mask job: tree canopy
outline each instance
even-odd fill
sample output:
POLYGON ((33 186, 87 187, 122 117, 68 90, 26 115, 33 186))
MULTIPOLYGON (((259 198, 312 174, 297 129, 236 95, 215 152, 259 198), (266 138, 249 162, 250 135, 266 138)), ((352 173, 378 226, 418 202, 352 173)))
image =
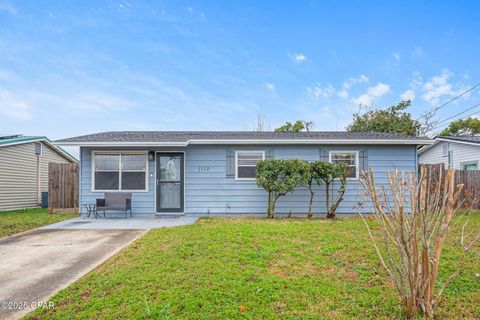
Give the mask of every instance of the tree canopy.
POLYGON ((451 122, 449 126, 442 131, 439 135, 441 136, 445 136, 468 135, 476 135, 480 134, 480 119, 470 117, 466 119, 462 119, 455 121, 451 122))
POLYGON ((415 136, 419 133, 422 125, 418 120, 414 120, 409 112, 404 111, 411 105, 411 100, 405 100, 386 109, 370 110, 362 114, 358 113, 353 115, 353 122, 345 128, 350 132, 368 132, 373 131, 377 132, 394 133, 415 136))
POLYGON ((347 168, 344 163, 335 163, 316 161, 311 164, 311 169, 313 173, 313 176, 316 181, 318 185, 325 184, 325 193, 327 214, 327 218, 333 219, 336 215, 336 211, 341 201, 343 201, 344 194, 346 190, 346 178, 347 168), (338 179, 340 183, 340 187, 336 197, 334 197, 334 182, 338 179), (333 199, 329 199, 332 195, 333 199))
POLYGON ((318 161, 313 162, 297 159, 266 159, 258 162, 256 168, 256 181, 258 186, 266 190, 268 194, 267 213, 267 218, 274 218, 276 203, 280 197, 292 192, 298 187, 307 187, 310 192, 310 200, 307 214, 310 219, 313 215, 312 212, 313 200, 315 193, 313 188, 315 183, 319 185, 325 184, 325 194, 327 214, 327 218, 335 218, 335 213, 339 205, 343 198, 346 188, 346 166, 342 163, 333 163, 318 161), (333 183, 338 180, 341 186, 336 190, 333 183), (337 190, 337 197, 333 196, 337 190))
POLYGON ((283 125, 275 129, 275 132, 295 132, 310 131, 311 128, 313 124, 313 122, 306 121, 302 120, 297 120, 295 123, 287 122, 283 125))
POLYGON ((266 190, 268 193, 267 218, 273 218, 275 213, 275 206, 278 198, 292 192, 296 187, 300 185, 306 169, 302 160, 294 159, 267 159, 258 162, 256 168, 256 181, 258 186, 266 190))

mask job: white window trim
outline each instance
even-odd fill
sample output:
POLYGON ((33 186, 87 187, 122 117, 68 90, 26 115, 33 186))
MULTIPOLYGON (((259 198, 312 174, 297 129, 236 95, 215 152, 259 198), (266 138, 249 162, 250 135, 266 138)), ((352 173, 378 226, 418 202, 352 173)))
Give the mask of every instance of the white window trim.
POLYGON ((332 163, 332 153, 346 153, 355 154, 356 170, 356 176, 354 177, 347 177, 347 180, 358 180, 359 178, 359 151, 357 150, 330 150, 329 153, 329 162, 332 163))
POLYGON ((448 154, 450 150, 449 145, 448 141, 447 143, 446 141, 441 147, 442 157, 448 157, 448 154))
POLYGON ((465 166, 467 165, 471 165, 475 164, 476 166, 476 170, 480 169, 478 167, 479 164, 478 161, 474 160, 471 161, 467 161, 463 162, 460 163, 460 168, 461 170, 465 170, 465 166))
MULTIPOLYGON (((149 191, 148 181, 149 175, 149 170, 148 151, 124 151, 107 150, 103 151, 91 151, 91 192, 132 192, 132 193, 136 192, 140 192, 144 193, 149 191), (95 155, 100 154, 109 155, 117 155, 120 157, 119 162, 119 190, 100 190, 95 189, 95 155), (121 157, 124 153, 125 155, 130 154, 146 155, 145 156, 146 165, 145 170, 145 189, 139 190, 125 190, 121 189, 122 171, 121 164, 122 166, 121 157)), ((127 170, 124 172, 144 172, 139 170, 127 170)), ((108 171, 107 169, 103 171, 108 171)))
POLYGON ((263 155, 261 160, 264 160, 265 158, 265 151, 263 150, 250 150, 252 151, 244 150, 238 150, 236 151, 235 152, 235 180, 244 181, 253 181, 257 179, 255 178, 239 178, 238 175, 238 154, 247 153, 255 153, 263 155))

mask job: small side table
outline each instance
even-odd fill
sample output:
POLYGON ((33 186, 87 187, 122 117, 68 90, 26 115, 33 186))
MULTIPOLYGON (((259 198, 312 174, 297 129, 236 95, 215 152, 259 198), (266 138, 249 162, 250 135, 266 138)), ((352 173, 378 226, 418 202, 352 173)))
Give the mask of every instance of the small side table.
POLYGON ((87 211, 87 215, 84 217, 89 217, 93 214, 94 217, 97 218, 99 216, 97 212, 96 204, 94 203, 86 203, 84 205, 87 211))

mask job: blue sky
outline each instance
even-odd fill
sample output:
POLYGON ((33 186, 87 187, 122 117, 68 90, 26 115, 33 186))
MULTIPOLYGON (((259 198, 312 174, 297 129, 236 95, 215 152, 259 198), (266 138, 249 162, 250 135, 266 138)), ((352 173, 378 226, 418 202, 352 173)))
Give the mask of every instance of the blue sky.
MULTIPOLYGON (((16 133, 46 135, 54 139, 110 130, 249 130, 258 111, 266 114, 273 129, 284 122, 299 119, 313 121, 317 130, 342 130, 361 105, 384 107, 397 103, 404 98, 413 98, 412 113, 416 116, 436 105, 446 101, 480 81, 478 55, 480 47, 480 3, 473 1, 400 1, 396 3, 375 1, 141 1, 48 1, 0 1, 0 133, 16 133)), ((441 109, 436 118, 443 119, 480 102, 480 89, 441 109)))

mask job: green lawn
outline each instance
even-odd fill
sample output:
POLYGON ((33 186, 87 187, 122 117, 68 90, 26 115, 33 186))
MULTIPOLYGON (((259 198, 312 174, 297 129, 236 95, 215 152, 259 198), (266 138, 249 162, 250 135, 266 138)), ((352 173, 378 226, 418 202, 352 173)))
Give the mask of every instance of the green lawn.
POLYGON ((23 209, 25 210, 10 211, 4 212, 0 211, 0 237, 2 237, 18 233, 24 231, 60 221, 78 216, 78 214, 49 214, 47 209, 23 209))
MULTIPOLYGON (((196 225, 152 230, 133 244, 69 287, 52 298, 57 307, 47 311, 38 310, 26 317, 33 319, 145 319, 289 319, 404 318, 391 282, 385 280, 385 272, 379 264, 362 221, 357 218, 347 218, 336 221, 288 219, 271 220, 259 219, 217 219, 201 219, 196 225)), ((480 314, 480 251, 478 246, 467 260, 462 273, 446 292, 446 298, 439 311, 439 318, 478 318, 480 314)), ((451 270, 458 252, 448 246, 442 264, 451 270)), ((480 215, 476 214, 472 222, 478 230, 480 226, 480 215)))

